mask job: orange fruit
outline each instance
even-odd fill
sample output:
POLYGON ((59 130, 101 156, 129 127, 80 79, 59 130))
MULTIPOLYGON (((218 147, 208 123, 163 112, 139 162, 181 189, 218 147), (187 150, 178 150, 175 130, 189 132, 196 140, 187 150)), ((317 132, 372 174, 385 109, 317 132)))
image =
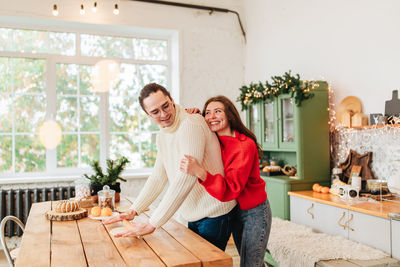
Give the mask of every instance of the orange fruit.
POLYGON ((328 187, 322 187, 321 192, 322 193, 327 194, 325 193, 329 193, 330 188, 328 187))
POLYGON ((93 207, 91 210, 91 214, 93 217, 97 217, 100 216, 101 212, 101 208, 97 206, 93 207))
POLYGON ((315 183, 312 187, 313 191, 319 192, 317 190, 317 188, 321 186, 317 183, 315 183))
POLYGON ((101 209, 101 217, 108 217, 112 215, 112 210, 108 207, 104 207, 106 208, 101 209))

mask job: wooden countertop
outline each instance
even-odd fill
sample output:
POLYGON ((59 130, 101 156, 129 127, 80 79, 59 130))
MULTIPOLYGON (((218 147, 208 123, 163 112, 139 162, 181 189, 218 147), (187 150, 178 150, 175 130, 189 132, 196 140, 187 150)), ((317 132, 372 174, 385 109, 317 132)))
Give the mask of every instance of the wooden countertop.
POLYGON ((351 200, 345 200, 339 197, 332 194, 325 194, 319 193, 312 191, 297 191, 293 192, 288 192, 288 195, 298 197, 325 204, 355 211, 368 214, 385 218, 388 218, 388 213, 400 213, 400 199, 398 199, 399 203, 397 203, 390 201, 375 202, 361 201, 359 199, 351 200))

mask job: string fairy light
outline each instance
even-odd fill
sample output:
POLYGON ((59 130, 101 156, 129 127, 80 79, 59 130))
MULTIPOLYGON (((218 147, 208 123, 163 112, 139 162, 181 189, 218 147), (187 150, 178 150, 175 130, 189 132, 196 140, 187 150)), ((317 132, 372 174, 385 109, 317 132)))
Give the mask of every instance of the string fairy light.
MULTIPOLYGON (((120 12, 119 7, 117 3, 116 3, 112 6, 114 7, 112 12, 114 13, 112 14, 118 15, 120 12)), ((59 14, 58 8, 57 4, 54 4, 53 7, 52 12, 53 16, 58 16, 59 14)), ((94 3, 93 1, 93 5, 91 9, 93 13, 97 13, 98 8, 98 4, 96 0, 94 3)), ((86 13, 86 11, 83 3, 79 5, 81 6, 80 7, 79 11, 80 15, 85 15, 86 13)))

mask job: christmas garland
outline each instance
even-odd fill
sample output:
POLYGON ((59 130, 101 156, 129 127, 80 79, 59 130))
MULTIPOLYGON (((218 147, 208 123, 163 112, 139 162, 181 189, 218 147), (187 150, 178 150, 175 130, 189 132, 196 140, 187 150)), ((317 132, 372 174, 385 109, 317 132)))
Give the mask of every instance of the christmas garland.
POLYGON ((301 106, 302 101, 313 97, 315 95, 310 91, 319 86, 317 82, 313 81, 301 81, 298 73, 296 76, 292 76, 290 71, 281 76, 271 76, 272 82, 271 84, 267 80, 264 84, 260 82, 258 84, 252 83, 248 86, 242 86, 240 89, 240 95, 236 100, 241 103, 242 110, 248 109, 250 105, 253 105, 259 102, 263 102, 268 100, 272 100, 277 97, 281 94, 286 94, 290 93, 292 98, 295 97, 295 103, 297 106, 301 106))

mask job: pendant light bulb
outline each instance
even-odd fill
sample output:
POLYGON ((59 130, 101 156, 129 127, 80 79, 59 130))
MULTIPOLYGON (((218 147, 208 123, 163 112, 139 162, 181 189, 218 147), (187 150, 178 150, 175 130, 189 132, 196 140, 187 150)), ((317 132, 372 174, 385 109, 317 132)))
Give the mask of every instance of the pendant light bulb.
POLYGON ((119 13, 118 4, 115 4, 115 7, 113 13, 116 15, 120 14, 119 13))
POLYGON ((85 14, 85 11, 84 6, 85 5, 81 4, 80 9, 80 14, 83 15, 85 14))
POLYGON ((97 12, 97 2, 94 2, 94 4, 92 8, 92 12, 95 13, 97 12))
POLYGON ((59 12, 58 11, 57 6, 55 3, 53 6, 53 11, 52 12, 54 16, 58 16, 59 12))

